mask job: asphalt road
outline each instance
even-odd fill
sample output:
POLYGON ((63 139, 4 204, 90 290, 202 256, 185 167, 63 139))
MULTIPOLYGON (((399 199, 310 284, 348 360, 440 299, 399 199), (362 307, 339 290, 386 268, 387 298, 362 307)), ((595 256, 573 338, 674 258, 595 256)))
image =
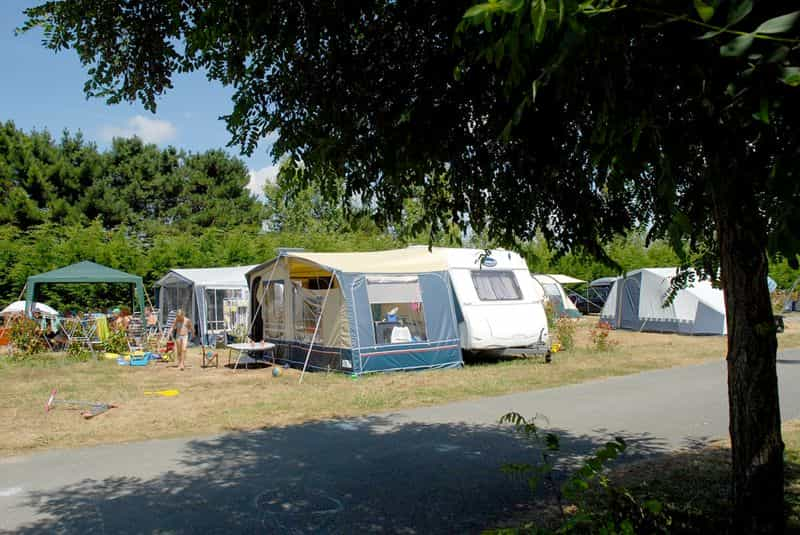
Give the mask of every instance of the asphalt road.
MULTIPOLYGON (((286 428, 191 439, 164 440, 50 452, 0 460, 0 531, 27 533, 427 533, 477 532, 531 499, 525 484, 500 473, 501 463, 532 461, 532 447, 496 423, 499 416, 513 409, 526 415, 544 414, 543 426, 560 431, 565 455, 585 454, 615 434, 629 441, 628 458, 694 447, 728 433, 724 362, 704 365, 652 372, 548 390, 522 393, 362 418, 315 423, 286 428)), ((800 350, 778 356, 783 419, 800 418, 800 350)))

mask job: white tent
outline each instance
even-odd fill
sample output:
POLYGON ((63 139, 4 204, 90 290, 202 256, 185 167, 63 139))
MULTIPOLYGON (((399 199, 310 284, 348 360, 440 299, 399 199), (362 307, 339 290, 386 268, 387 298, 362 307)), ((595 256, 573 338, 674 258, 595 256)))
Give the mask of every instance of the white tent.
POLYGON ((166 326, 170 313, 182 308, 194 321, 199 335, 204 339, 211 333, 229 332, 239 326, 247 327, 249 295, 245 273, 256 266, 249 265, 232 267, 192 269, 172 269, 154 285, 159 288, 159 321, 166 326))
MULTIPOLYGON (((9 315, 24 314, 26 301, 20 300, 12 303, 0 311, 0 315, 5 316, 9 315)), ((33 312, 37 312, 45 316, 55 317, 58 316, 58 312, 50 306, 36 301, 33 305, 33 312)))
POLYGON ((579 279, 568 275, 560 274, 548 274, 545 276, 552 278, 557 282, 562 285, 578 284, 587 282, 585 280, 579 279))
POLYGON ((559 316, 578 317, 582 315, 573 302, 567 295, 562 284, 569 284, 586 282, 579 279, 559 274, 531 274, 531 277, 541 286, 545 296, 553 306, 555 311, 559 316))
POLYGON ((727 329, 723 291, 713 287, 708 280, 694 282, 692 286, 678 291, 670 305, 664 306, 665 300, 670 289, 672 280, 677 272, 677 268, 647 268, 629 272, 625 277, 616 278, 601 313, 601 320, 608 322, 615 328, 644 331, 667 332, 695 335, 727 335, 727 329))

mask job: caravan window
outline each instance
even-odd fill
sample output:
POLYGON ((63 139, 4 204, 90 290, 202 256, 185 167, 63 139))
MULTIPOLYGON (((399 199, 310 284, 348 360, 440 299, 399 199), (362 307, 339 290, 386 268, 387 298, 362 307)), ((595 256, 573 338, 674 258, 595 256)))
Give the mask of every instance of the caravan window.
POLYGON ((515 276, 513 272, 509 271, 486 271, 482 270, 472 272, 473 283, 477 293, 478 297, 481 301, 495 301, 518 300, 522 300, 522 295, 515 276))
POLYGON ((407 343, 427 340, 424 311, 418 277, 367 277, 367 291, 372 314, 376 343, 380 345, 395 343, 407 343))

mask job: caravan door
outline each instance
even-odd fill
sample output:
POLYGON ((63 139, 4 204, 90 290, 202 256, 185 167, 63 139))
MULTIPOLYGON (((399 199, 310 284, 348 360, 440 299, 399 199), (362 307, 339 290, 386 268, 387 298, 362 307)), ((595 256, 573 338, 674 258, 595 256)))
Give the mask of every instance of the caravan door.
POLYGON ((536 290, 527 269, 484 268, 480 269, 452 268, 449 271, 460 310, 459 325, 462 349, 475 351, 514 348, 540 347, 544 354, 549 347, 549 338, 546 319, 541 299, 536 290))

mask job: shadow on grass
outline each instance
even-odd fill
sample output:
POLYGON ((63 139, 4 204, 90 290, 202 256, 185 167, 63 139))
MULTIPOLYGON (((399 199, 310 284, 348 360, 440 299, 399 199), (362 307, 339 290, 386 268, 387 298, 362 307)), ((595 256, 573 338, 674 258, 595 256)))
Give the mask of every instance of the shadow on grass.
MULTIPOLYGON (((669 512, 672 519, 671 533, 685 535, 716 533, 723 534, 729 531, 729 521, 732 516, 730 476, 731 471, 730 448, 717 444, 690 451, 681 451, 652 456, 638 461, 622 463, 613 468, 610 477, 612 484, 625 487, 642 502, 651 499, 659 500, 669 512)), ((790 451, 785 460, 785 497, 787 517, 787 533, 795 534, 800 533, 800 456, 790 451)), ((604 503, 597 495, 593 501, 593 507, 597 509, 604 507, 604 503)))
MULTIPOLYGON (((96 480, 88 479, 53 490, 28 492, 20 504, 34 520, 12 527, 16 533, 90 533, 97 532, 122 533, 228 533, 472 533, 515 516, 522 509, 530 509, 532 499, 526 483, 502 474, 499 467, 506 462, 532 462, 536 451, 505 427, 450 424, 399 424, 384 416, 330 421, 189 441, 183 448, 174 470, 149 478, 119 476, 96 480)), ((595 450, 607 439, 561 433, 566 463, 595 450)), ((665 450, 665 443, 646 435, 629 435, 617 433, 630 443, 628 458, 644 458, 665 450)), ((126 446, 114 446, 114 455, 126 455, 126 446)), ((158 455, 158 442, 153 442, 153 455, 158 455)))

